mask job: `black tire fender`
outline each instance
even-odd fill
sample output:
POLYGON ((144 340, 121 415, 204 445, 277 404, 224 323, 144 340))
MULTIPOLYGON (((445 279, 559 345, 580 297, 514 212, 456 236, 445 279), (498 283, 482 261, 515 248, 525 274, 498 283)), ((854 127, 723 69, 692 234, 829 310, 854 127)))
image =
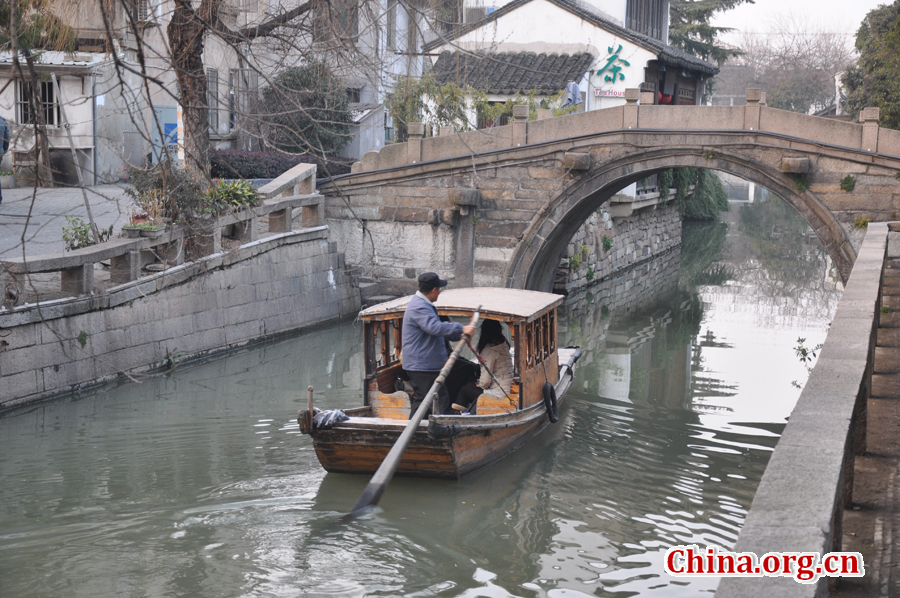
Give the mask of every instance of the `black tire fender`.
POLYGON ((554 387, 551 383, 547 382, 543 387, 542 391, 543 399, 549 419, 551 423, 556 423, 559 418, 558 402, 554 387))

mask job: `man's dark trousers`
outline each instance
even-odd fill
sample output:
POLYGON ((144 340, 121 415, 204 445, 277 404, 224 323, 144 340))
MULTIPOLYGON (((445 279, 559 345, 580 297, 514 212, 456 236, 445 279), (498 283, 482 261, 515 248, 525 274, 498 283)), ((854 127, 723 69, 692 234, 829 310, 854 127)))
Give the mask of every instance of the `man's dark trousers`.
MULTIPOLYGON (((412 419, 418 408, 439 375, 441 371, 406 371, 413 385, 416 396, 416 400, 412 401, 409 419, 412 419)), ((439 390, 433 404, 433 412, 437 414, 444 414, 449 412, 450 404, 450 398, 446 386, 442 385, 439 390)))

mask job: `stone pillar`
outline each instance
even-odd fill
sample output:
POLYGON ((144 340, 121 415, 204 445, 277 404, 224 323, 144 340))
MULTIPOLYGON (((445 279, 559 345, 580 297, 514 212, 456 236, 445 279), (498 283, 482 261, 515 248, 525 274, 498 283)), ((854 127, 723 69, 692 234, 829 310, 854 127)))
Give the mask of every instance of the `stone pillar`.
POLYGON ((744 123, 744 129, 749 130, 759 130, 760 116, 760 101, 762 97, 761 89, 755 88, 748 88, 746 94, 746 99, 747 103, 745 108, 744 123))
POLYGON ((639 101, 640 105, 651 105, 655 104, 656 94, 652 91, 640 91, 640 99, 639 101))
POLYGON ((271 212, 268 216, 268 229, 270 233, 282 233, 292 231, 292 209, 288 208, 271 212))
POLYGON ((414 123, 408 123, 407 159, 407 163, 411 164, 420 162, 422 158, 422 140, 424 136, 425 128, 423 123, 414 123))
POLYGON ((93 291, 94 275, 94 263, 90 263, 61 270, 61 291, 66 294, 75 295, 82 295, 89 294, 93 291))
POLYGON ((233 226, 233 236, 243 244, 249 243, 258 240, 258 220, 254 213, 251 218, 236 222, 233 226))
POLYGON ((527 120, 529 116, 529 107, 526 105, 513 105, 513 113, 514 121, 512 124, 512 148, 527 144, 527 120))
POLYGON ((626 104, 624 108, 623 128, 628 129, 638 128, 639 124, 638 115, 638 103, 640 96, 640 91, 636 88, 627 88, 625 91, 626 104))
POLYGON ((866 151, 875 152, 878 150, 878 137, 879 127, 878 122, 880 115, 880 109, 876 107, 868 107, 863 109, 860 113, 859 119, 863 127, 862 144, 861 149, 866 151))
POLYGON ((122 255, 111 257, 110 281, 113 283, 124 283, 136 280, 139 276, 141 264, 140 250, 132 250, 122 255))
POLYGON ((474 283, 474 264, 475 230, 476 226, 473 217, 481 202, 481 189, 455 188, 449 190, 449 198, 453 204, 459 208, 460 215, 457 226, 455 284, 461 287, 471 287, 474 283))
POLYGON ((324 224, 324 201, 317 204, 302 206, 301 216, 302 228, 312 228, 324 224))

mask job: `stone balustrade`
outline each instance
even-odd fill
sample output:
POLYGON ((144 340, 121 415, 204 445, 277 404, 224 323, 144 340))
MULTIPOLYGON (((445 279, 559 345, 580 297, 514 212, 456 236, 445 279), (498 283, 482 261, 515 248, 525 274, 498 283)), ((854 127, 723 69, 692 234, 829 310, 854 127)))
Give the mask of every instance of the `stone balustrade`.
POLYGON ((0 260, 3 288, 13 290, 21 298, 29 274, 55 272, 60 272, 60 288, 63 295, 90 295, 94 290, 94 268, 96 263, 110 260, 110 282, 119 284, 136 280, 140 275, 141 268, 156 261, 163 261, 171 266, 183 264, 185 257, 185 241, 190 237, 192 252, 189 257, 193 259, 222 252, 222 232, 244 244, 259 240, 259 219, 265 216, 268 220, 268 233, 275 234, 293 231, 293 219, 299 215, 301 219, 301 229, 316 228, 325 225, 323 197, 316 190, 316 164, 299 164, 258 190, 259 206, 216 216, 210 215, 209 220, 193 227, 190 232, 180 225, 172 226, 157 237, 122 238, 64 253, 30 256, 0 260))

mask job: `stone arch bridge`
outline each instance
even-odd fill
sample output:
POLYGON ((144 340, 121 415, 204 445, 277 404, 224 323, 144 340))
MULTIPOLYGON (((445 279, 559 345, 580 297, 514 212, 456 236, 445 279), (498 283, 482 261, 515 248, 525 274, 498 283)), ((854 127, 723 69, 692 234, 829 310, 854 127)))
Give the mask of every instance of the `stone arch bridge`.
MULTIPOLYGON (((527 108, 517 106, 512 124, 490 130, 457 134, 443 129, 438 137, 422 138, 423 126, 411 124, 409 141, 366 154, 350 173, 318 186, 326 198, 326 216, 350 266, 379 280, 386 292, 408 292, 418 274, 429 269, 455 275, 457 285, 497 286, 551 290, 561 252, 585 220, 624 186, 671 167, 704 167, 730 173, 756 183, 781 196, 806 219, 826 247, 845 280, 849 276, 862 235, 852 224, 862 217, 874 221, 895 220, 900 208, 900 131, 878 128, 878 109, 864 109, 858 124, 776 110, 761 104, 759 91, 750 89, 746 106, 732 107, 639 105, 637 89, 626 92, 626 106, 527 122, 527 108)), ((616 206, 627 213, 642 207, 639 195, 632 206, 616 206)))

